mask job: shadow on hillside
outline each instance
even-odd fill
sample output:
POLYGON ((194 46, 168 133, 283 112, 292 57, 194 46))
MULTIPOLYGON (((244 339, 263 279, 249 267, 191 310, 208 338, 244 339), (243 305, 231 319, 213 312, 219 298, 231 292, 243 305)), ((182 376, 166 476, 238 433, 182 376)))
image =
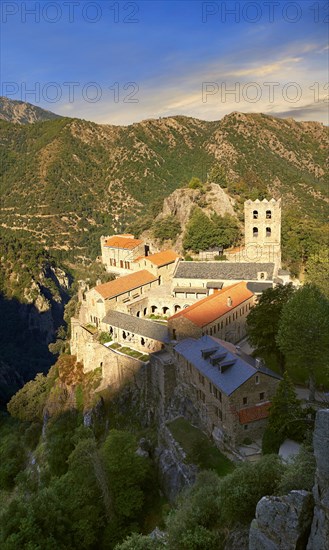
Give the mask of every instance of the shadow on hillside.
POLYGON ((64 304, 52 302, 51 312, 40 313, 34 305, 21 303, 16 299, 7 299, 0 293, 0 408, 4 409, 11 396, 27 382, 35 377, 36 373, 40 372, 47 373, 51 365, 55 362, 56 358, 49 352, 48 343, 55 338, 56 329, 63 323, 64 304))

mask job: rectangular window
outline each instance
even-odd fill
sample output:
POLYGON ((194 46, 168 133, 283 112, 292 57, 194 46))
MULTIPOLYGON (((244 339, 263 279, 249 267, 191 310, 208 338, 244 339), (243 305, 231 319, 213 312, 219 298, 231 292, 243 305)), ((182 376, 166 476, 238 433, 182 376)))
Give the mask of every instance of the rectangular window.
POLYGON ((247 397, 243 397, 243 405, 247 405, 248 401, 248 398, 247 397))
POLYGON ((205 382, 205 380, 204 376, 199 373, 199 381, 203 386, 205 382))
POLYGON ((256 375, 255 380, 256 385, 260 384, 259 383, 259 375, 256 375))
POLYGON ((244 430, 248 430, 248 425, 246 425, 248 424, 244 425, 244 430))
POLYGON ((212 385, 213 384, 209 383, 209 392, 212 393, 212 385))
POLYGON ((217 417, 221 420, 222 420, 222 412, 219 407, 215 407, 215 413, 217 417))
POLYGON ((261 401, 264 400, 265 396, 265 393, 263 392, 262 391, 259 395, 259 397, 261 401))

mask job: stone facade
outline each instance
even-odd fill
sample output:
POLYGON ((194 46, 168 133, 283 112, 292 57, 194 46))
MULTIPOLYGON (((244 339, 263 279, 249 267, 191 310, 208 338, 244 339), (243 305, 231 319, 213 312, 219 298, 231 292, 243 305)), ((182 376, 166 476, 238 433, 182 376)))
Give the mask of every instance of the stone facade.
POLYGON ((136 258, 140 256, 144 256, 148 251, 148 248, 143 241, 136 239, 135 240, 133 235, 125 235, 101 236, 100 242, 101 244, 101 254, 102 262, 108 271, 117 274, 123 275, 131 272, 133 268, 133 263, 136 258))
POLYGON ((246 320, 250 310, 254 304, 255 299, 253 295, 252 297, 236 307, 234 307, 227 313, 222 315, 205 326, 200 327, 193 323, 187 318, 183 316, 176 317, 169 319, 168 323, 169 331, 173 339, 182 339, 190 337, 198 338, 206 334, 212 336, 234 343, 240 341, 246 334, 246 320))
POLYGON ((245 223, 245 248, 243 253, 244 261, 257 262, 275 262, 277 269, 281 267, 281 198, 277 202, 275 199, 259 201, 258 199, 255 201, 247 200, 244 205, 245 223))
POLYGON ((98 368, 102 368, 102 387, 107 387, 117 390, 134 377, 142 367, 143 363, 136 359, 124 355, 101 344, 95 339, 93 334, 81 325, 77 319, 71 318, 71 335, 70 348, 71 354, 77 356, 77 361, 83 363, 83 369, 85 373, 89 372, 98 368))
POLYGON ((204 430, 211 435, 219 446, 229 446, 233 448, 240 444, 246 437, 254 439, 262 437, 266 424, 266 419, 261 419, 244 423, 240 422, 239 412, 255 406, 262 406, 269 403, 275 393, 279 383, 279 379, 258 371, 248 380, 229 395, 211 381, 190 362, 180 355, 174 354, 177 371, 177 384, 183 388, 186 396, 190 399, 197 411, 204 430))

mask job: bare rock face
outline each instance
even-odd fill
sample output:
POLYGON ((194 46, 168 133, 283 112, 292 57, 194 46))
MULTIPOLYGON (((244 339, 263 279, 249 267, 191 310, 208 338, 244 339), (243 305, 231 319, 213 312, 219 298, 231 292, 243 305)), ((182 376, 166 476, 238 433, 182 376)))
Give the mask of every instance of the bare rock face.
POLYGON ((314 514, 311 531, 307 547, 307 550, 328 550, 329 546, 329 409, 318 411, 316 418, 314 435, 313 438, 314 452, 317 466, 313 494, 315 503, 314 514))
POLYGON ((163 211, 160 215, 161 218, 174 215, 184 228, 188 221, 192 208, 199 204, 205 212, 209 214, 215 212, 220 215, 228 214, 235 216, 233 199, 227 195, 223 189, 218 184, 212 183, 204 194, 198 189, 193 189, 185 188, 176 190, 168 197, 164 200, 163 211))
POLYGON ((307 542, 313 517, 313 499, 311 494, 306 491, 291 491, 289 494, 281 497, 264 497, 258 502, 256 510, 256 517, 251 524, 249 536, 249 550, 301 550, 306 549, 307 542))

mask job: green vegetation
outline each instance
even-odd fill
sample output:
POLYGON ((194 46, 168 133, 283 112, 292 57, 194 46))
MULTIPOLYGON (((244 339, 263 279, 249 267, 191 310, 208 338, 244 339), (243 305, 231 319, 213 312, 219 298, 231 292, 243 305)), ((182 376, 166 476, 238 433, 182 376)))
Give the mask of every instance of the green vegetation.
POLYGON ((291 299, 283 306, 277 337, 277 342, 280 349, 285 355, 288 361, 287 368, 298 366, 309 380, 310 398, 314 402, 315 383, 329 386, 329 341, 328 337, 329 329, 329 302, 317 287, 311 284, 307 284, 295 292, 291 299))
POLYGON ((192 211, 185 233, 183 243, 184 249, 196 252, 219 246, 228 247, 236 244, 240 236, 240 232, 236 220, 231 215, 220 216, 214 213, 210 218, 199 208, 195 207, 192 211))
POLYGON ((313 422, 308 422, 307 416, 309 413, 308 409, 302 409, 301 403, 296 396, 294 384, 286 372, 284 373, 283 379, 280 383, 271 403, 269 414, 268 424, 263 437, 262 448, 264 454, 278 453, 280 446, 286 439, 291 439, 300 442, 304 440, 308 429, 313 426, 313 422))
POLYGON ((196 177, 192 177, 188 184, 188 188, 191 189, 203 189, 204 187, 204 185, 199 178, 196 177))
POLYGON ((167 523, 168 543, 169 549, 176 550, 204 550, 223 549, 229 532, 234 527, 248 524, 254 516, 256 505, 261 496, 274 494, 277 490, 284 468, 279 459, 275 456, 263 457, 258 463, 242 463, 234 471, 223 478, 219 478, 215 472, 204 471, 200 473, 194 486, 181 496, 176 509, 168 516, 167 523))
POLYGON ((261 357, 265 360, 273 362, 277 370, 284 371, 285 365, 285 358, 276 341, 282 310, 284 306, 291 298, 295 290, 291 283, 288 285, 279 285, 274 288, 270 288, 264 291, 260 297, 257 305, 249 313, 247 319, 247 324, 248 338, 251 344, 255 349, 255 354, 261 357))
POLYGON ((169 239, 174 240, 178 236, 181 231, 181 225, 174 216, 169 216, 156 223, 153 229, 153 233, 154 237, 158 239, 162 242, 169 239))
POLYGON ((306 281, 312 283, 317 286, 324 296, 329 300, 329 262, 328 249, 322 248, 316 253, 309 256, 307 260, 305 268, 306 272, 306 281))
POLYGON ((168 427, 172 433, 176 441, 180 444, 187 455, 187 461, 196 464, 202 469, 211 469, 217 472, 218 475, 223 476, 227 474, 233 470, 233 465, 231 461, 222 454, 214 444, 211 444, 207 436, 197 428, 191 425, 188 421, 183 418, 178 418, 168 424, 168 427))

